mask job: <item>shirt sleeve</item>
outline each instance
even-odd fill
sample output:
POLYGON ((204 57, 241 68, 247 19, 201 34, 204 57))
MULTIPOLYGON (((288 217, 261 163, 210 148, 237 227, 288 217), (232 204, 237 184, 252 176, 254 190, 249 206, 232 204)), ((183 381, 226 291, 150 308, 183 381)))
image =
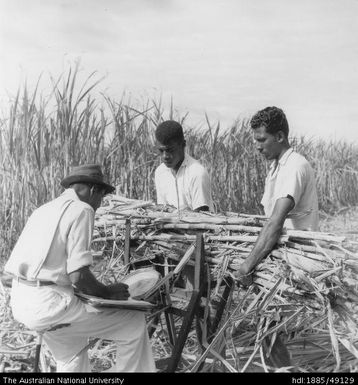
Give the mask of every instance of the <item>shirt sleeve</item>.
POLYGON ((69 232, 67 244, 67 253, 68 257, 67 262, 67 273, 69 274, 85 266, 91 265, 93 262, 93 258, 91 250, 91 245, 94 222, 94 211, 89 209, 83 209, 80 213, 72 225, 69 232))
POLYGON ((202 206, 208 206, 211 211, 213 209, 212 204, 211 186, 209 174, 205 169, 201 169, 192 180, 191 185, 191 199, 192 209, 194 210, 202 206))
POLYGON ((295 207, 297 205, 301 198, 303 194, 306 183, 306 171, 304 165, 300 165, 289 173, 284 174, 284 180, 282 180, 280 184, 279 182, 277 188, 275 195, 276 199, 287 197, 289 194, 294 200, 295 207))

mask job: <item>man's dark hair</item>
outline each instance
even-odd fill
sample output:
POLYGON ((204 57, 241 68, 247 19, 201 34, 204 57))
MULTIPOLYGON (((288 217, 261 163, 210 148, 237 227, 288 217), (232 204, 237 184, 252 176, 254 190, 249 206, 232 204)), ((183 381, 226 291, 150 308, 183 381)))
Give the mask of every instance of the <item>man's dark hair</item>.
POLYGON ((251 119, 250 124, 252 129, 256 129, 262 126, 264 126, 269 134, 274 134, 280 131, 284 133, 286 137, 288 137, 289 131, 289 127, 286 116, 283 111, 279 108, 272 106, 274 107, 268 107, 264 109, 257 112, 251 119))
POLYGON ((167 144, 174 141, 179 143, 184 142, 184 137, 182 125, 177 122, 172 120, 168 120, 163 122, 158 125, 155 132, 155 136, 158 141, 163 144, 167 144))

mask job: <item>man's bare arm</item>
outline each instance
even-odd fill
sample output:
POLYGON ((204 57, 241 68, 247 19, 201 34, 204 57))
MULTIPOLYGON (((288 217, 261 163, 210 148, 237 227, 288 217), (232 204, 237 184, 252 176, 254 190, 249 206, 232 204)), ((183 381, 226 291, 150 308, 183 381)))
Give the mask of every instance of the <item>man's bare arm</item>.
POLYGON ((284 223, 287 216, 294 206, 294 201, 290 196, 285 198, 281 198, 277 200, 272 214, 268 221, 264 226, 260 233, 252 251, 245 261, 240 266, 236 276, 239 282, 245 285, 251 284, 252 278, 250 275, 255 268, 261 261, 264 258, 271 252, 281 235, 284 223))
POLYGON ((74 287, 79 291, 86 294, 108 299, 126 300, 129 296, 128 285, 122 283, 118 283, 111 285, 105 285, 98 281, 90 270, 88 265, 80 269, 73 272, 69 274, 70 279, 74 287))

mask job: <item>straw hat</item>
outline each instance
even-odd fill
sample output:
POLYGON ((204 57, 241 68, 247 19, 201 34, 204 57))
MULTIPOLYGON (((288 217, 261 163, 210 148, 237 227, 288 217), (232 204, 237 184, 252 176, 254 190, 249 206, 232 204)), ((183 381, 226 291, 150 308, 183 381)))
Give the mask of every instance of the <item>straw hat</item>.
POLYGON ((112 186, 104 181, 104 176, 101 169, 101 166, 97 164, 86 164, 74 167, 70 173, 61 181, 61 185, 66 188, 75 183, 87 183, 99 185, 104 187, 107 193, 112 193, 116 188, 112 186))

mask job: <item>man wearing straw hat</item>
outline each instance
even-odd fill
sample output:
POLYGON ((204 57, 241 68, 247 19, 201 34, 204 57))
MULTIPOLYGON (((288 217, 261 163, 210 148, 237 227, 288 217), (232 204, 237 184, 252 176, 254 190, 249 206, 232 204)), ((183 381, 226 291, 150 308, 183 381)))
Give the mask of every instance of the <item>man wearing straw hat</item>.
POLYGON ((44 339, 56 361, 58 372, 90 372, 90 367, 86 348, 89 336, 114 340, 117 344, 117 358, 114 372, 154 372, 155 368, 150 342, 148 337, 144 313, 136 310, 99 310, 82 303, 75 294, 74 289, 89 295, 110 299, 125 300, 129 297, 128 286, 122 283, 107 285, 100 283, 90 271, 90 266, 94 261, 90 250, 95 212, 100 205, 104 195, 113 191, 114 187, 104 181, 104 177, 99 165, 87 164, 72 168, 72 172, 62 180, 61 185, 66 189, 59 197, 40 207, 32 214, 19 238, 5 267, 6 271, 14 276, 11 294, 11 305, 14 318, 31 329, 41 331, 60 325, 66 326, 44 334, 44 339))
POLYGON ((183 210, 202 211, 213 211, 213 206, 211 192, 211 187, 209 175, 205 168, 195 159, 185 152, 186 142, 184 138, 183 129, 180 123, 172 120, 167 120, 158 125, 155 132, 156 142, 157 148, 164 162, 159 165, 155 172, 155 184, 157 196, 157 203, 167 205, 174 206, 179 212, 183 210))
MULTIPOLYGON (((312 168, 306 159, 291 148, 288 140, 289 128, 286 116, 282 110, 276 107, 268 107, 257 112, 252 118, 250 124, 254 134, 254 138, 259 152, 264 155, 267 160, 272 161, 265 183, 264 195, 261 201, 268 220, 260 233, 251 253, 241 265, 237 273, 238 283, 246 286, 252 284, 252 274, 255 268, 273 249, 280 237, 284 227, 292 229, 318 231, 318 202, 315 177, 312 168)), ((277 362, 289 366, 288 353, 279 340, 272 348, 272 356, 277 355, 277 362)))

